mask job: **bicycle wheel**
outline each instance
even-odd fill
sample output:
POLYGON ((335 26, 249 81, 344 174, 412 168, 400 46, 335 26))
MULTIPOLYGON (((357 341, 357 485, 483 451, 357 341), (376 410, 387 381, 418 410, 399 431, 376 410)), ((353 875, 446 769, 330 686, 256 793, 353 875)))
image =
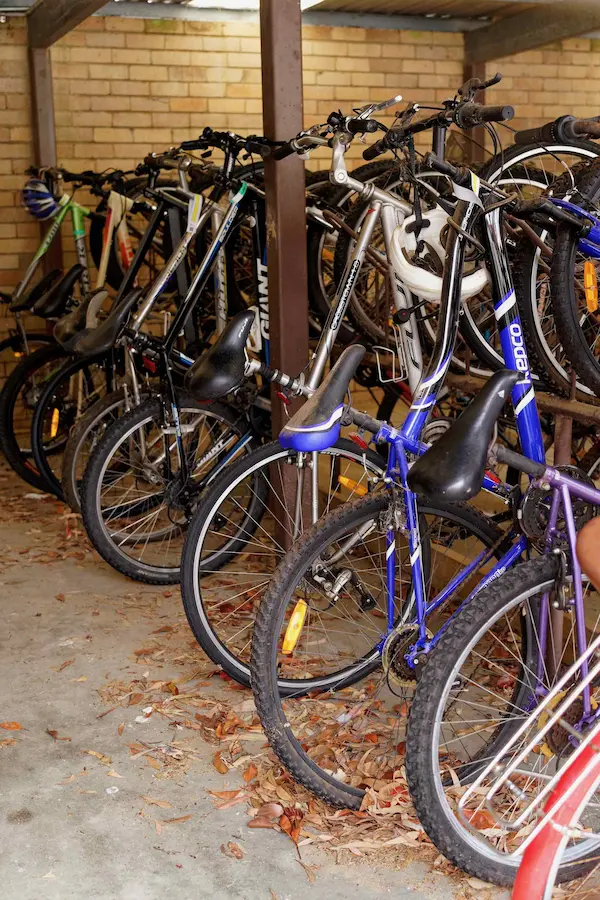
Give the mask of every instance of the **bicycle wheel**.
MULTIPOLYGON (((211 659, 239 682, 250 685, 249 660, 253 623, 260 600, 285 552, 286 546, 305 530, 304 519, 311 521, 312 459, 283 449, 277 441, 257 449, 234 465, 228 466, 203 495, 189 528, 181 561, 183 605, 191 628, 199 644, 211 659)), ((367 490, 370 476, 382 476, 385 465, 381 457, 371 451, 361 451, 350 440, 340 440, 336 445, 318 455, 318 516, 367 490)))
POLYGON ((65 498, 61 484, 62 456, 71 429, 85 411, 104 395, 111 388, 114 374, 111 357, 94 360, 70 359, 47 381, 36 405, 31 426, 31 443, 34 463, 49 491, 55 494, 63 502, 65 498))
MULTIPOLYGON (((541 637, 552 607, 548 596, 554 589, 560 566, 557 556, 549 555, 517 566, 487 587, 453 619, 428 659, 411 707, 406 744, 406 777, 418 818, 430 839, 444 856, 467 873, 499 885, 509 885, 515 878, 518 860, 513 854, 530 829, 510 829, 524 805, 532 800, 569 753, 569 733, 559 726, 551 731, 519 767, 519 795, 512 791, 497 796, 497 811, 503 818, 504 826, 490 812, 484 797, 497 776, 496 766, 488 775, 484 767, 497 758, 507 765, 531 737, 527 729, 511 748, 504 749, 535 708, 535 696, 544 695, 556 682, 566 661, 576 657, 574 621, 569 612, 564 635, 548 642, 553 651, 553 666, 540 648, 545 646, 541 637), (468 787, 477 777, 476 788, 469 794, 468 787)), ((570 847, 564 858, 572 879, 588 869, 592 842, 584 839, 570 847)), ((593 610, 594 597, 587 600, 593 610)))
POLYGON ((61 475, 61 485, 65 500, 74 512, 80 512, 80 495, 81 483, 89 459, 103 434, 120 416, 127 412, 135 405, 131 391, 126 389, 126 385, 122 385, 95 402, 77 421, 71 430, 63 453, 61 475))
MULTIPOLYGON (((216 403, 205 406, 181 393, 178 401, 183 447, 189 475, 185 483, 181 470, 174 429, 163 425, 163 408, 160 398, 150 398, 117 420, 106 432, 93 453, 87 466, 80 493, 83 521, 91 541, 102 557, 114 568, 131 578, 148 583, 171 584, 179 581, 181 554, 185 532, 207 478, 234 448, 246 427, 245 420, 227 406, 216 403)), ((251 448, 247 442, 239 452, 248 452, 251 448)))
MULTIPOLYGON (((407 541, 404 531, 396 532, 396 586, 392 603, 395 629, 387 633, 386 537, 389 523, 397 521, 398 508, 386 490, 342 506, 312 527, 295 545, 278 568, 261 603, 254 627, 251 664, 252 687, 261 722, 272 748, 293 777, 323 800, 338 806, 359 808, 366 790, 376 785, 387 797, 402 789, 394 775, 403 763, 406 706, 414 689, 414 671, 406 664, 405 654, 415 641, 414 610, 407 541), (282 684, 288 696, 282 698, 282 684)), ((501 534, 486 517, 467 505, 424 505, 419 510, 427 599, 433 599, 465 565, 480 554, 492 554, 501 534)), ((449 603, 458 603, 479 580, 476 571, 449 595, 449 603)), ((427 623, 434 629, 444 617, 440 608, 427 623)))
MULTIPOLYGON (((575 370, 578 377, 593 394, 600 397, 600 319, 597 300, 586 298, 584 278, 590 279, 592 286, 597 286, 598 261, 588 256, 579 249, 577 232, 560 225, 556 233, 550 280, 552 304, 556 320, 556 328, 567 358, 575 370)), ((576 179, 575 187, 570 196, 572 202, 598 214, 600 199, 600 160, 582 169, 576 179)))
POLYGON ((30 436, 32 419, 36 404, 46 383, 63 363, 67 356, 66 352, 55 343, 39 348, 22 359, 8 377, 0 393, 0 448, 11 467, 23 480, 39 490, 46 491, 50 488, 35 467, 32 457, 30 436))

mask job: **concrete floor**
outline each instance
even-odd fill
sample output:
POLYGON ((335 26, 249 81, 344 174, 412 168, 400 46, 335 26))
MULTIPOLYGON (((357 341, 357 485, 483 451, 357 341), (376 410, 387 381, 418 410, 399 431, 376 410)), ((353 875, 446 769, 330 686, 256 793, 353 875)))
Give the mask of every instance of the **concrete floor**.
MULTIPOLYGON (((206 789, 234 788, 243 783, 236 772, 219 776, 212 764, 215 745, 196 743, 197 758, 186 772, 166 778, 140 758, 132 759, 128 743, 172 740, 173 727, 159 714, 139 724, 140 706, 119 708, 98 719, 109 708, 97 692, 113 678, 128 682, 150 667, 135 660, 134 649, 147 646, 158 627, 184 621, 178 594, 129 582, 100 561, 77 535, 66 535, 78 525, 55 500, 26 497, 29 491, 0 465, 0 592, 3 626, 0 638, 0 722, 19 722, 21 731, 0 729, 0 882, 5 900, 58 900, 102 898, 106 900, 195 900, 199 897, 271 900, 405 898, 436 900, 489 896, 438 872, 425 863, 375 859, 347 860, 337 866, 335 856, 308 846, 303 851, 303 862, 315 868, 316 880, 310 884, 289 839, 280 832, 248 829, 245 804, 218 811, 206 789), (244 859, 227 858, 219 848, 231 840, 244 849, 244 859), (159 834, 154 822, 191 815, 190 820, 164 825, 159 834), (168 809, 147 804, 143 796, 169 802, 168 809), (111 757, 110 765, 87 753, 88 749, 111 757), (56 741, 46 729, 71 739, 56 741)), ((176 677, 166 663, 149 678, 176 677)), ((206 662, 198 649, 198 665, 206 662)))

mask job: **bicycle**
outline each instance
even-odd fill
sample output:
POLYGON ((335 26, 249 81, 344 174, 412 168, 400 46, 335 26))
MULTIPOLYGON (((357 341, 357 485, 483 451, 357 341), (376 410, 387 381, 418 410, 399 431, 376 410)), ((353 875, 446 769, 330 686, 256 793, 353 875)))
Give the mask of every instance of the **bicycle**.
MULTIPOLYGON (((408 459, 422 454, 421 432, 438 395, 449 365, 458 327, 463 256, 479 220, 483 226, 475 241, 483 237, 494 283, 496 312, 504 354, 511 371, 501 370, 492 377, 480 395, 498 417, 507 395, 511 392, 521 444, 536 465, 544 463, 545 451, 502 233, 502 211, 508 208, 520 217, 542 215, 581 229, 581 220, 548 200, 516 201, 466 171, 429 156, 430 167, 450 177, 462 197, 450 222, 438 336, 434 351, 405 423, 398 429, 372 419, 362 426, 389 445, 388 467, 383 489, 322 519, 299 540, 279 568, 263 598, 255 624, 252 651, 251 678, 259 715, 275 753, 296 779, 329 803, 356 808, 364 801, 366 787, 383 781, 391 791, 404 753, 404 730, 397 715, 387 724, 386 713, 399 697, 398 711, 408 703, 419 682, 418 675, 456 617, 452 607, 477 608, 470 600, 514 565, 531 546, 526 536, 503 531, 497 540, 461 554, 460 531, 436 542, 437 558, 457 563, 441 574, 431 570, 428 531, 419 520, 417 497, 411 486, 408 459), (374 595, 382 614, 379 625, 365 636, 361 654, 357 654, 337 628, 327 628, 327 611, 334 619, 338 605, 352 622, 361 621, 360 592, 374 595), (344 725, 333 753, 329 753, 318 724, 307 726, 305 697, 324 682, 326 672, 330 692, 314 703, 335 700, 336 721, 344 725), (360 691, 349 690, 359 672, 366 680, 360 691), (314 650, 321 640, 324 644, 325 658, 314 650), (296 680, 295 700, 286 683, 296 680)), ((317 440, 322 447, 337 436, 344 415, 343 396, 353 372, 346 369, 336 392, 317 391, 285 427, 280 438, 298 450, 317 440)), ((427 504, 463 502, 478 493, 481 483, 470 483, 430 496, 427 504)), ((484 474, 485 456, 481 476, 485 488, 508 503, 514 492, 493 473, 484 474)), ((477 400, 453 427, 478 437, 477 400)), ((501 110, 481 108, 481 117, 500 118, 501 110)), ((433 703, 440 695, 424 686, 422 691, 433 703)), ((479 453, 474 456, 474 468, 479 476, 479 453)), ((454 469, 464 475, 454 456, 454 469)))

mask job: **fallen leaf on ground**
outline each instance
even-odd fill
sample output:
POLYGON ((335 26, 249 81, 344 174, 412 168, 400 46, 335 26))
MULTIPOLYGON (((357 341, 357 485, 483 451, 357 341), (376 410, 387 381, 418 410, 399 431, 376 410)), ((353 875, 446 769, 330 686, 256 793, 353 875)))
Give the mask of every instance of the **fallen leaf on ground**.
POLYGON ((117 778, 123 778, 125 777, 119 774, 115 771, 111 769, 106 774, 107 776, 117 778))
POLYGON ((218 791, 207 791, 211 794, 219 799, 225 800, 229 800, 240 795, 241 791, 238 789, 234 790, 218 791))
POLYGON ((65 600, 65 595, 64 593, 60 593, 56 595, 56 599, 61 602, 64 602, 65 600))
POLYGON ((68 777, 62 781, 57 784, 61 785, 65 785, 73 782, 79 777, 83 776, 87 776, 87 771, 83 770, 81 772, 72 774, 68 777))
POLYGON ((189 814, 184 816, 176 818, 164 820, 163 819, 162 824, 175 824, 184 822, 190 820, 193 816, 193 814, 189 814))
POLYGON ((309 883, 313 884, 316 880, 316 874, 313 867, 306 864, 300 860, 296 860, 302 867, 305 870, 309 883))
POLYGON ((157 806, 161 808, 172 808, 171 803, 165 800, 160 800, 149 797, 145 795, 141 795, 142 799, 148 804, 157 806))
POLYGON ((63 737, 59 736, 58 732, 56 730, 46 729, 46 733, 54 739, 54 741, 65 741, 69 742, 73 739, 67 736, 63 737))
POLYGON ((75 662, 75 661, 74 657, 73 659, 67 660, 63 662, 60 666, 56 667, 52 667, 52 670, 57 672, 58 673, 62 672, 65 668, 71 665, 75 662))
POLYGON ((0 740, 0 749, 18 743, 16 739, 14 738, 5 738, 7 739, 0 740))
POLYGON ((229 772, 229 768, 222 758, 221 754, 218 750, 213 757, 213 765, 217 771, 221 774, 226 774, 229 772))
POLYGON ((121 735, 122 735, 124 730, 125 724, 124 722, 121 722, 117 729, 118 734, 121 735))
POLYGON ((6 721, 0 723, 0 728, 7 730, 21 730, 22 726, 18 722, 14 721, 6 721))
POLYGON ((112 762, 112 758, 108 756, 97 751, 91 750, 85 750, 81 751, 96 758, 104 765, 110 766, 112 762))
POLYGON ((244 852, 240 846, 236 843, 231 841, 226 844, 222 844, 220 848, 221 852, 226 856, 240 860, 244 858, 244 852))
POLYGON ((258 770, 256 766, 252 762, 248 767, 243 774, 243 778, 246 783, 248 783, 254 779, 258 775, 258 770))
POLYGON ((69 680, 72 682, 78 683, 81 682, 86 682, 87 680, 87 676, 80 676, 79 678, 74 678, 69 680))

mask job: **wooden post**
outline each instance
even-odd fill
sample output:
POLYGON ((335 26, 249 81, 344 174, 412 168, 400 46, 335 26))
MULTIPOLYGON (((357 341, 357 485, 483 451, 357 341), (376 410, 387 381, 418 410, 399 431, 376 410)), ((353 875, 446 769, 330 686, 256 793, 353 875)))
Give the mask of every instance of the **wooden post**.
MULTIPOLYGON (((39 166, 57 166, 52 76, 50 50, 46 48, 33 47, 30 44, 28 54, 31 97, 31 113, 35 163, 39 166)), ((59 230, 55 237, 43 260, 43 268, 46 273, 52 270, 63 267, 61 234, 59 230)), ((45 223, 40 223, 41 236, 44 236, 49 226, 45 223)))
MULTIPOLYGON (((308 318, 304 163, 296 154, 278 162, 268 158, 265 162, 265 181, 267 212, 267 258, 271 365, 291 375, 298 375, 308 362, 308 318)), ((302 64, 302 45, 300 0, 261 0, 260 15, 262 66, 263 124, 265 136, 273 140, 286 141, 294 137, 303 127, 302 64)), ((273 391, 272 435, 277 436, 285 420, 282 404, 273 391)))

